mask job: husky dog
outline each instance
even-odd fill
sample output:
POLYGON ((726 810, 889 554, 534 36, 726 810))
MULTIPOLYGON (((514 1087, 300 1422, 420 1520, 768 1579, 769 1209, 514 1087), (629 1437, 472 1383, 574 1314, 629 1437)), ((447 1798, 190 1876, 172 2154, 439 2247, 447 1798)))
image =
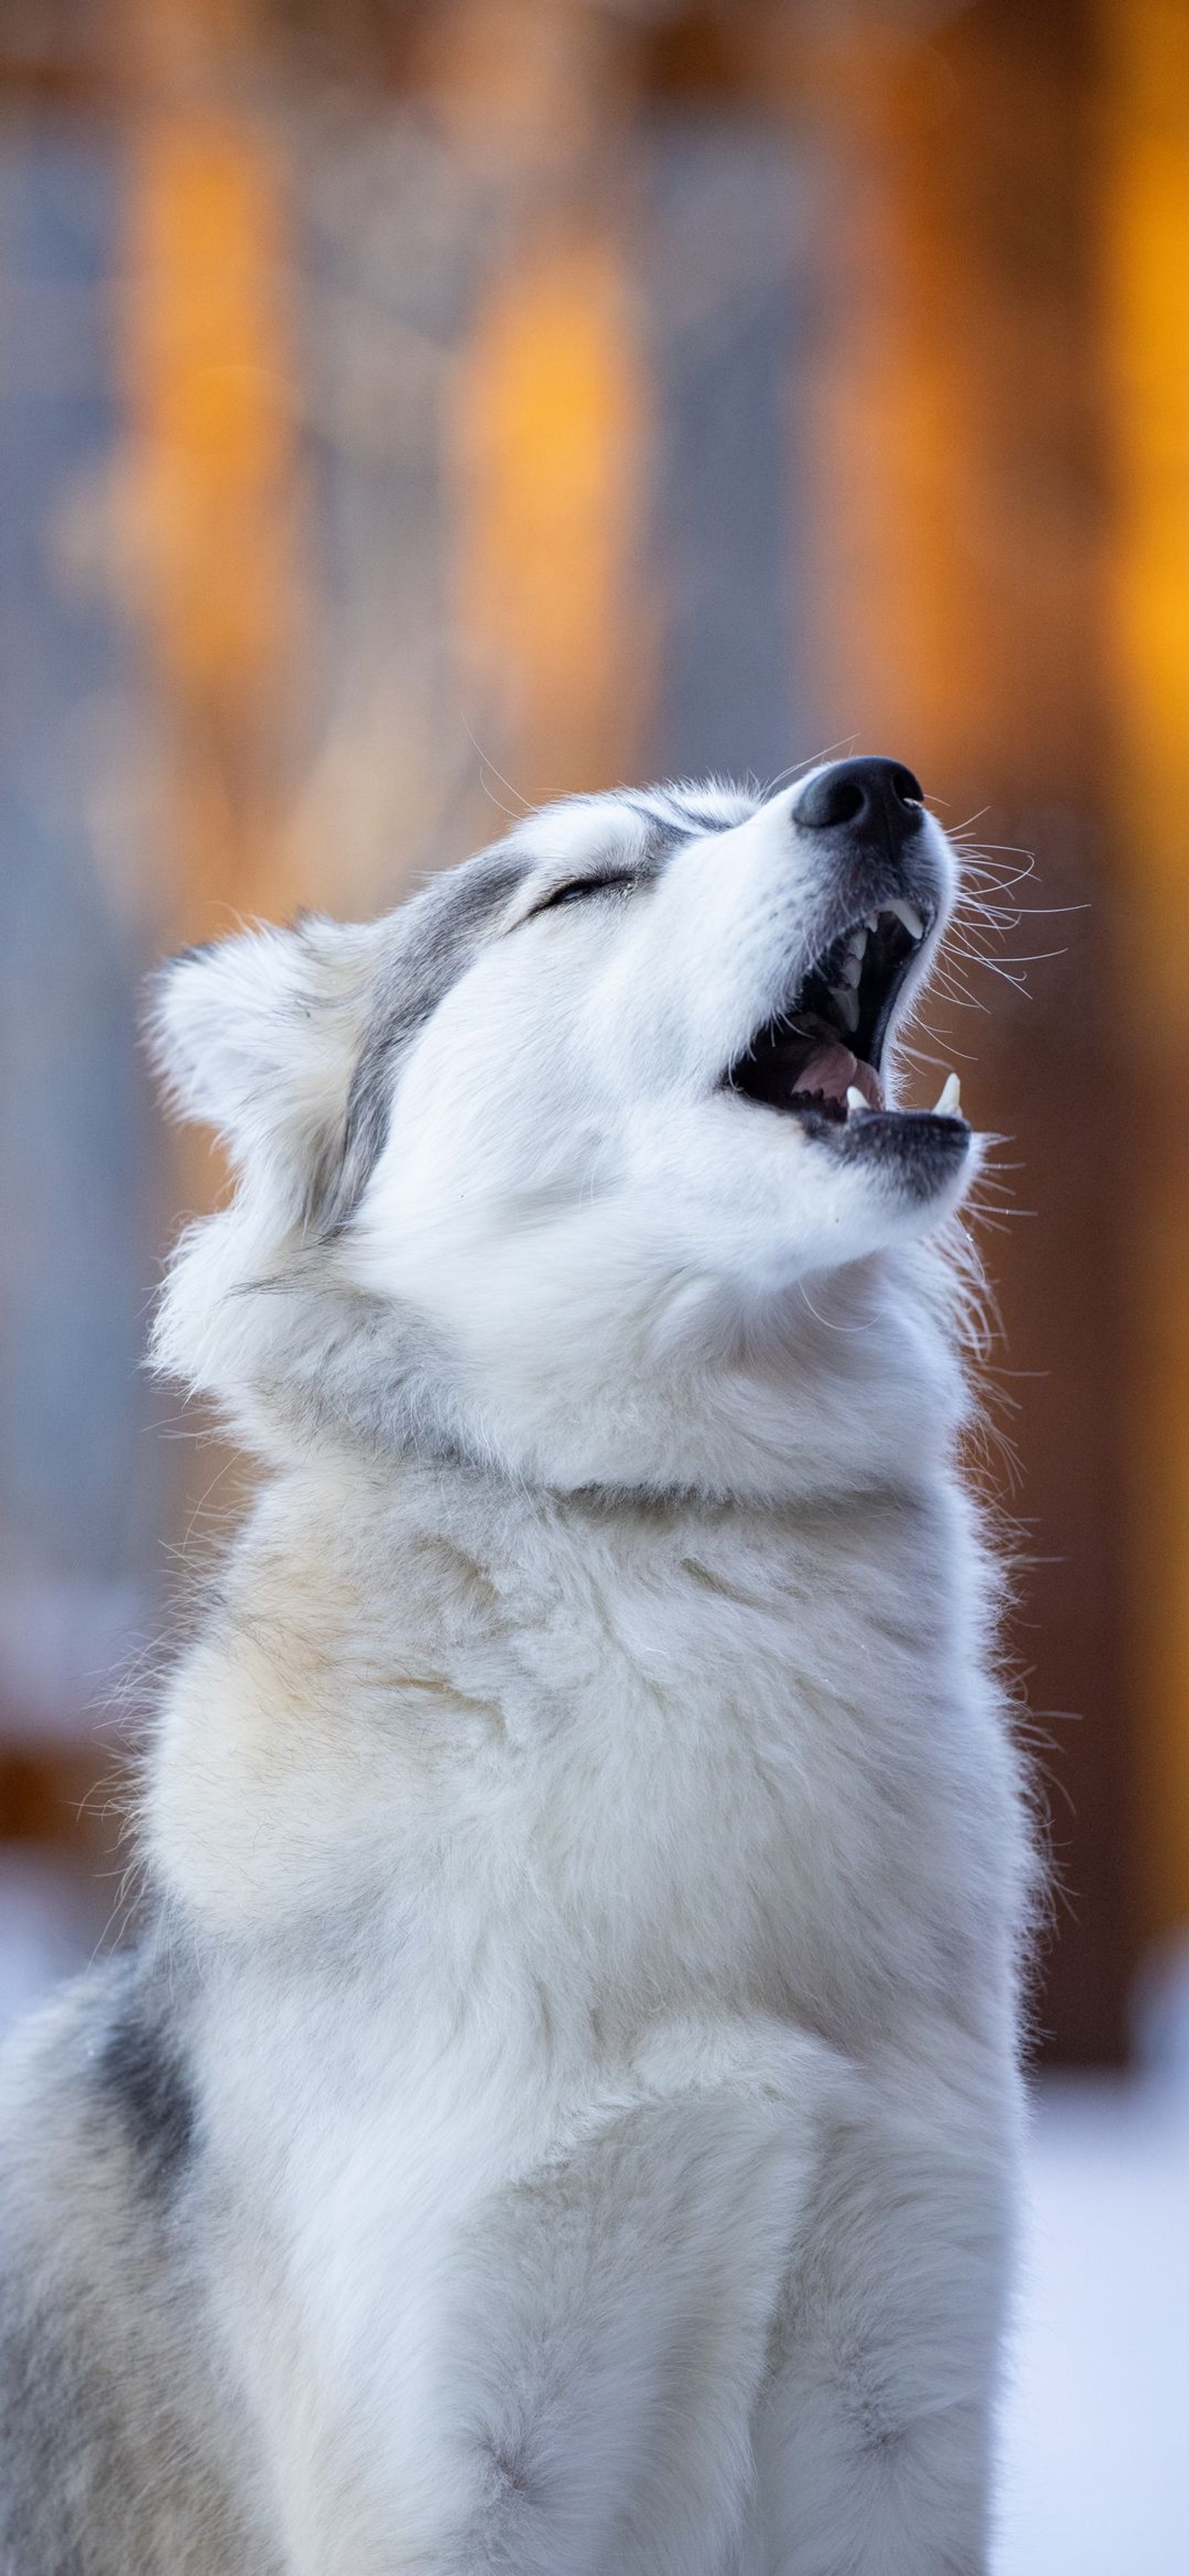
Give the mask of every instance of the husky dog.
POLYGON ((967 2576, 987 2568, 988 2492, 1019 2132, 1015 1978, 1030 1866, 1019 1779, 987 1646, 995 1587, 952 1455, 965 1404, 943 1227, 978 1158, 950 1082, 933 1114, 897 1110, 889 1046, 944 932, 954 862, 910 771, 865 758, 824 766, 764 801, 714 784, 559 803, 373 926, 264 929, 181 959, 163 981, 156 1031, 177 1106, 221 1130, 237 1177, 231 1202, 184 1237, 162 1302, 157 1364, 213 1398, 268 1472, 197 1636, 164 1688, 141 1825, 157 1905, 152 1935, 51 2002, 8 2053, 0 2164, 4 2241, 0 2558, 3 2576, 967 2576))

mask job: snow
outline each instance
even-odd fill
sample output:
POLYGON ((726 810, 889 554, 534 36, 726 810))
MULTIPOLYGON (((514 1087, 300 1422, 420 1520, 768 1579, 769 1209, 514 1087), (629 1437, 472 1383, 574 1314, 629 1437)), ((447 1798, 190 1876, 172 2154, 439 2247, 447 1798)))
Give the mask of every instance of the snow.
POLYGON ((996 2576, 1189 2576, 1189 2098, 1180 2084, 1065 2078, 1040 2089, 1031 2153, 1020 2323, 1006 2425, 996 2576))

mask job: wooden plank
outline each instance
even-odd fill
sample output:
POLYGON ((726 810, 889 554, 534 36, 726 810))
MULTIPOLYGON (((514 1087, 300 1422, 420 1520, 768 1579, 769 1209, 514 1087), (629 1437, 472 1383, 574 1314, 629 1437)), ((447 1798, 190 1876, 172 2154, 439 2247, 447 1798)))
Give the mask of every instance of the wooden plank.
POLYGON ((797 447, 804 411, 820 198, 817 158, 776 120, 668 111, 643 121, 639 144, 648 184, 635 242, 653 384, 654 440, 647 575, 659 631, 656 721, 647 766, 662 776, 779 776, 796 758, 812 756, 821 738, 811 586, 805 576, 814 500, 797 447))
POLYGON ((490 269, 459 364, 447 431, 456 510, 456 592, 460 649, 473 688, 474 728, 520 794, 529 801, 610 784, 635 770, 643 747, 652 640, 639 584, 644 485, 650 434, 649 394, 628 275, 623 208, 616 198, 617 141, 606 120, 622 96, 630 50, 625 32, 592 8, 544 11, 531 0, 506 0, 495 10, 467 5, 447 13, 436 34, 435 96, 450 124, 462 165, 486 171, 505 247, 490 269))
POLYGON ((1131 1581, 1130 1651, 1140 1723, 1135 1741, 1138 1890, 1144 1929, 1153 1940, 1189 1924, 1189 1081, 1189 221, 1189 18, 1178 0, 1114 0, 1102 10, 1107 148, 1102 216, 1115 526, 1109 648, 1118 733, 1113 822, 1121 862, 1115 919, 1117 1082, 1127 1107, 1128 1153, 1124 1224, 1129 1266, 1124 1367, 1129 1435, 1123 1520, 1131 1581))
POLYGON ((285 717, 297 607, 295 511, 297 496, 292 369, 286 326, 286 177, 267 127, 230 104, 246 64, 246 13, 210 0, 138 0, 136 68, 129 149, 121 352, 127 418, 126 507, 134 586, 166 727, 168 820, 177 890, 173 935, 194 938, 229 927, 234 913, 286 909, 285 861, 278 845, 285 717))
POLYGON ((453 452, 458 482, 458 599, 462 652, 471 666, 481 730, 502 742, 501 765, 527 800, 603 786, 633 772, 640 748, 638 695, 641 639, 633 613, 633 572, 639 532, 643 391, 616 247, 611 240, 582 234, 538 242, 487 294, 457 378, 453 452))
POLYGON ((0 1124, 0 1346, 0 1736, 23 1741, 84 1736, 121 1652, 130 1650, 150 1568, 160 1493, 137 1365, 153 1233, 142 1190, 148 1102, 136 1026, 145 946, 127 849, 135 834, 123 760, 135 683, 126 635, 103 579, 102 543, 95 543, 120 433, 106 326, 120 196, 119 156, 111 133, 49 118, 0 132, 0 812, 0 1026, 4 1039, 0 1124))

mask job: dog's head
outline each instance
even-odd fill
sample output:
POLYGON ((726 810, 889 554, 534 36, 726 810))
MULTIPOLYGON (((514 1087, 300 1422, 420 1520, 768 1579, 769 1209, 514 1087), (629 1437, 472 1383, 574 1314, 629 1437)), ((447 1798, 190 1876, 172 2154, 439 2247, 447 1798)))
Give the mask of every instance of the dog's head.
POLYGON ((263 930, 181 959, 165 974, 155 1024, 177 1105, 222 1130, 239 1183, 232 1205, 185 1240, 166 1296, 158 1342, 162 1363, 222 1398, 251 1437, 275 1447, 279 1427, 429 1441, 557 1483, 763 1485, 802 1432, 847 1448, 846 1399, 883 1376, 890 1422, 914 1323, 888 1291, 911 1275, 902 1253, 955 1207, 974 1161, 970 1131, 955 1113, 909 1114, 894 1105, 894 1036, 926 975, 952 901, 953 857, 910 772, 890 761, 848 760, 818 770, 765 801, 716 785, 576 799, 547 809, 374 926, 263 930))

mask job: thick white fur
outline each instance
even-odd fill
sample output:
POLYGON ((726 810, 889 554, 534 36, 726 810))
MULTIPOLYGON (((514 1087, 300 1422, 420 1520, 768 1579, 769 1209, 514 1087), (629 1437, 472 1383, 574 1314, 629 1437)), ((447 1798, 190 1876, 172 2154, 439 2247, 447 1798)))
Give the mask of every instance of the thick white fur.
POLYGON ((163 1042, 183 1104, 223 1126, 238 1166, 234 1202, 182 1246, 160 1324, 161 1362, 215 1394, 275 1471, 231 1559, 220 1601, 169 1690, 147 1790, 147 1835, 158 1879, 208 1959, 195 2039, 213 2331, 269 2496, 277 2566, 304 2576, 975 2576, 986 2568, 993 2411, 1008 2272, 1017 2128, 1015 1957, 1028 1864, 1015 1765, 987 1653, 992 1582, 951 1455, 964 1400, 936 1231, 957 1191, 921 1206, 876 1175, 840 1166, 793 1122, 716 1086, 818 943, 828 898, 786 792, 755 812, 722 798, 723 832, 694 834, 648 885, 530 916, 551 882, 635 846, 639 818, 612 799, 551 810, 517 838, 528 865, 431 1014, 396 1051, 386 1140, 346 1221, 318 1227, 310 1186, 348 1133, 350 1080, 395 929, 266 933, 181 964, 162 1008, 163 1042))

